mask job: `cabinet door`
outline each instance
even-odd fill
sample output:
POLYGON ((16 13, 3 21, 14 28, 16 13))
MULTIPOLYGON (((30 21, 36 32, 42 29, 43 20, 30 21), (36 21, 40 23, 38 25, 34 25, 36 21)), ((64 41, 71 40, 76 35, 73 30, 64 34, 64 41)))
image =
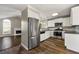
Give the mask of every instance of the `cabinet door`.
POLYGON ((45 34, 40 34, 40 41, 46 40, 45 39, 45 34))
POLYGON ((45 34, 45 39, 49 38, 50 36, 50 31, 46 31, 45 34))
POLYGON ((48 26, 48 25, 47 22, 48 24, 47 20, 41 20, 41 28, 47 28, 48 26))
POLYGON ((75 7, 71 9, 71 13, 72 21, 72 25, 79 25, 79 6, 77 7, 75 7))
POLYGON ((70 41, 70 36, 69 38, 70 34, 66 34, 65 32, 65 46, 67 47, 70 41))
POLYGON ((54 35, 53 36, 54 32, 55 31, 50 31, 50 36, 53 37, 54 35))
POLYGON ((71 26, 71 24, 70 17, 65 17, 67 18, 63 18, 63 26, 71 26))
POLYGON ((50 20, 49 22, 48 20, 48 27, 55 27, 54 22, 55 24, 54 20, 50 20))

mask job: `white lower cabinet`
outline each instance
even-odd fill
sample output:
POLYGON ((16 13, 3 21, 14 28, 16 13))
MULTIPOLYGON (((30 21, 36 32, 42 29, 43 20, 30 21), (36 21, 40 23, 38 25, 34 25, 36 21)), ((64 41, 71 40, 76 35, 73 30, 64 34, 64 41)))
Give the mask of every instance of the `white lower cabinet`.
POLYGON ((40 34, 40 41, 46 40, 46 39, 50 37, 50 31, 45 31, 45 33, 44 34, 40 34))
POLYGON ((46 31, 45 34, 45 39, 49 38, 50 36, 50 31, 46 31))
POLYGON ((50 36, 53 37, 54 35, 54 31, 50 31, 50 36))
POLYGON ((45 34, 40 34, 40 41, 46 40, 45 39, 45 34))
POLYGON ((79 52, 79 34, 74 34, 66 33, 65 36, 65 44, 66 48, 74 51, 79 52))
POLYGON ((65 31, 62 31, 62 38, 65 39, 65 31))

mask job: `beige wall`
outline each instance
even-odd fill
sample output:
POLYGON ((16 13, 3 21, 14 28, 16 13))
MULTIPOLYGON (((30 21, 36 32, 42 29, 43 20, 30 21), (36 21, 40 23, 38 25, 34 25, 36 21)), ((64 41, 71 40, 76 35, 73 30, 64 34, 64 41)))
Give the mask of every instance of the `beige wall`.
POLYGON ((0 20, 0 34, 2 34, 3 29, 3 25, 2 21, 5 19, 7 19, 11 20, 11 34, 14 34, 14 28, 21 28, 21 17, 19 16, 15 16, 17 17, 12 17, 1 19, 0 20))

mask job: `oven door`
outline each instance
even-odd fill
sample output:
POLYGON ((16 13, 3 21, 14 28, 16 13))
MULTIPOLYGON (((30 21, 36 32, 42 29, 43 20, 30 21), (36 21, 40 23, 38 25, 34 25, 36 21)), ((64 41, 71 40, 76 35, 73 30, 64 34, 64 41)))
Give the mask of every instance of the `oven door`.
POLYGON ((62 36, 62 32, 56 31, 54 32, 54 36, 62 36))

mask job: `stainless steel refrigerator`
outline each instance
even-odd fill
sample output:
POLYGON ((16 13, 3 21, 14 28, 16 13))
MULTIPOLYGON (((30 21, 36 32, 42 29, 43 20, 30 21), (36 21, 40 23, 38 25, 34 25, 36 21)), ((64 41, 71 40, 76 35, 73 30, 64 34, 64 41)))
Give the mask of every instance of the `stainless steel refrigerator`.
POLYGON ((31 49, 40 45, 40 31, 39 24, 39 20, 35 18, 28 17, 28 48, 31 49))

